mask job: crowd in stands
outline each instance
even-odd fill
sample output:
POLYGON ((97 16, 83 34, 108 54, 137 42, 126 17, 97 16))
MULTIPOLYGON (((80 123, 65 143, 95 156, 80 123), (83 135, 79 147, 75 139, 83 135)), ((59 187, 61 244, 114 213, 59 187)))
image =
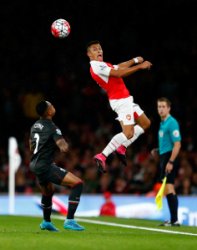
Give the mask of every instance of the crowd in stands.
MULTIPOLYGON (((101 40, 107 52, 106 59, 113 60, 113 64, 129 59, 128 55, 131 47, 135 57, 140 53, 153 63, 153 69, 149 72, 141 72, 128 77, 125 81, 136 103, 139 103, 151 120, 151 127, 147 133, 143 135, 132 145, 127 150, 128 163, 126 167, 122 167, 115 155, 111 154, 107 161, 108 172, 104 174, 99 174, 93 158, 94 155, 101 151, 114 134, 120 131, 119 123, 115 120, 115 115, 109 107, 105 93, 91 80, 89 72, 89 63, 85 53, 85 44, 87 39, 81 39, 80 45, 67 43, 67 49, 63 41, 54 41, 51 37, 47 43, 42 40, 36 42, 37 37, 27 42, 28 49, 19 49, 22 40, 15 38, 14 42, 8 41, 14 52, 9 54, 4 50, 7 59, 3 63, 1 76, 0 105, 1 118, 0 127, 0 193, 8 193, 8 140, 9 136, 15 136, 19 144, 19 150, 22 157, 22 163, 16 174, 16 192, 29 194, 38 191, 35 178, 29 168, 30 155, 29 146, 29 133, 30 127, 37 118, 35 111, 35 104, 42 99, 47 99, 55 105, 57 111, 54 121, 59 126, 70 146, 70 151, 65 155, 61 154, 55 158, 58 164, 79 176, 84 180, 84 193, 92 194, 108 192, 116 194, 154 195, 158 188, 158 160, 151 157, 150 152, 153 147, 157 146, 157 131, 159 124, 156 107, 157 97, 166 96, 172 101, 172 114, 180 121, 182 136, 182 148, 179 157, 179 173, 175 184, 178 195, 197 195, 197 134, 195 124, 195 118, 197 107, 197 101, 194 88, 196 72, 194 67, 197 51, 196 26, 192 24, 185 29, 183 25, 168 32, 169 36, 163 37, 162 32, 158 32, 156 37, 143 43, 143 37, 137 36, 137 30, 123 29, 114 43, 113 36, 115 31, 106 31, 100 30, 101 34, 105 33, 101 40), (119 52, 123 54, 124 58, 120 58, 116 63, 119 52), (130 39, 126 36, 132 32, 130 39), (28 55, 28 60, 23 60, 28 55), (137 41, 132 39, 138 37, 137 41)), ((57 186, 57 192, 66 194, 69 190, 57 186)), ((2 39, 0 43, 1 47, 6 47, 6 41, 2 39)), ((143 36, 149 37, 148 31, 143 30, 143 36)), ((21 36, 25 32, 21 28, 21 36)), ((148 15, 149 11, 143 13, 148 15)))
MULTIPOLYGON (((84 181, 84 193, 92 194, 101 193, 108 191, 114 194, 154 195, 158 188, 157 184, 158 178, 158 160, 153 159, 150 154, 150 150, 157 145, 157 128, 160 122, 157 118, 156 103, 146 100, 146 105, 142 104, 144 110, 148 111, 152 121, 152 126, 146 135, 142 135, 136 142, 127 149, 127 153, 128 163, 126 167, 122 166, 116 156, 112 154, 108 159, 107 164, 108 173, 104 174, 99 174, 93 158, 107 143, 114 133, 120 130, 118 122, 115 121, 115 116, 110 109, 106 109, 106 97, 94 83, 89 82, 84 88, 76 89, 74 80, 67 81, 63 78, 58 78, 54 90, 54 94, 52 100, 57 109, 57 113, 54 119, 65 135, 65 139, 69 142, 70 148, 69 152, 65 155, 61 154, 56 157, 56 162, 61 166, 81 177, 84 181)), ((32 123, 38 118, 34 109, 37 102, 43 98, 51 99, 49 96, 33 87, 23 92, 15 99, 14 94, 9 88, 5 88, 2 97, 1 110, 4 118, 1 127, 0 168, 0 192, 8 192, 8 173, 9 169, 7 151, 7 141, 9 136, 15 136, 19 143, 19 149, 23 160, 21 165, 16 174, 16 192, 21 193, 28 193, 37 192, 37 186, 35 178, 29 168, 30 153, 29 148, 29 130, 32 123)), ((189 116, 181 120, 181 112, 187 112, 181 107, 182 101, 178 97, 172 99, 173 106, 172 110, 181 122, 182 135, 183 139, 182 144, 182 149, 179 158, 179 172, 176 182, 177 193, 183 195, 197 195, 197 155, 195 141, 195 135, 192 129, 193 120, 189 120, 189 116)), ((65 193, 70 191, 61 187, 57 187, 57 192, 65 193)), ((141 79, 146 84, 147 79, 145 77, 141 79)), ((190 106, 190 109, 195 109, 195 106, 190 106)), ((156 101, 156 96, 152 98, 156 101)))

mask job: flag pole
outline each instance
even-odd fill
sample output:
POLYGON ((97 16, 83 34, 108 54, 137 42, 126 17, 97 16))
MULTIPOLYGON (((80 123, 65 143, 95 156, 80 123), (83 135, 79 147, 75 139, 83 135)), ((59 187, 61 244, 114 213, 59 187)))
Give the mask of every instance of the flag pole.
POLYGON ((9 162, 9 212, 10 216, 12 214, 14 214, 15 210, 15 172, 13 167, 10 161, 9 162))
POLYGON ((8 206, 9 211, 8 211, 10 215, 15 213, 15 174, 21 163, 21 157, 18 150, 18 145, 17 141, 15 137, 10 137, 8 142, 8 146, 9 164, 9 182, 8 189, 9 201, 9 208, 8 206))

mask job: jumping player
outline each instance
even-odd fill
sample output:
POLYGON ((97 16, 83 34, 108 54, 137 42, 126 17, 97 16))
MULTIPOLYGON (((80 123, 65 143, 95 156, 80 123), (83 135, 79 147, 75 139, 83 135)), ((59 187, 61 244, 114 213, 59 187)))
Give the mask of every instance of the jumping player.
POLYGON ((140 70, 150 69, 152 65, 149 61, 145 61, 142 57, 138 56, 128 61, 115 65, 103 61, 103 51, 101 45, 99 41, 91 41, 87 46, 87 55, 90 60, 90 73, 92 77, 97 83, 98 85, 106 91, 109 101, 112 110, 116 112, 118 117, 116 119, 119 121, 123 131, 115 135, 101 153, 94 156, 94 158, 100 171, 102 172, 106 172, 106 158, 114 151, 118 157, 123 164, 126 165, 126 148, 131 144, 142 134, 150 127, 150 121, 138 104, 133 102, 133 96, 131 96, 122 78, 132 74, 140 70))

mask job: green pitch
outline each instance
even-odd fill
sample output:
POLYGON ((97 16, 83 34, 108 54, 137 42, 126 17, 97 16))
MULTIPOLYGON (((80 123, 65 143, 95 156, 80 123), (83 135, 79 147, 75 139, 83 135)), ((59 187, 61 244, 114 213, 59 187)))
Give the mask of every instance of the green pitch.
POLYGON ((63 229, 63 217, 58 218, 53 215, 53 222, 60 230, 60 232, 55 232, 41 231, 39 228, 39 223, 41 222, 41 218, 34 217, 12 216, 0 216, 0 249, 5 250, 17 250, 21 249, 34 250, 57 250, 61 249, 70 250, 120 250, 124 250, 128 249, 139 250, 147 249, 154 250, 154 249, 161 250, 178 250, 183 249, 196 250, 197 246, 197 227, 180 226, 180 228, 162 227, 158 227, 159 222, 155 221, 130 219, 111 218, 107 217, 97 218, 78 218, 77 221, 87 229, 81 232, 71 231, 67 231, 63 229), (100 222, 104 224, 96 224, 100 222), (163 231, 156 231, 158 230, 165 230, 163 231))

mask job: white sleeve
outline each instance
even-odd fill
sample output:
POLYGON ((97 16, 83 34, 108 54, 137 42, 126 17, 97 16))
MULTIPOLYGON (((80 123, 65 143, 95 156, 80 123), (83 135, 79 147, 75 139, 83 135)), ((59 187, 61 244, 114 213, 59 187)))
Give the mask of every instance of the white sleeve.
POLYGON ((120 67, 118 65, 113 65, 114 69, 116 70, 120 67))
POLYGON ((91 65, 93 70, 95 74, 102 76, 106 76, 108 77, 110 73, 111 69, 111 67, 109 67, 105 62, 101 62, 95 61, 97 62, 92 62, 91 65))

